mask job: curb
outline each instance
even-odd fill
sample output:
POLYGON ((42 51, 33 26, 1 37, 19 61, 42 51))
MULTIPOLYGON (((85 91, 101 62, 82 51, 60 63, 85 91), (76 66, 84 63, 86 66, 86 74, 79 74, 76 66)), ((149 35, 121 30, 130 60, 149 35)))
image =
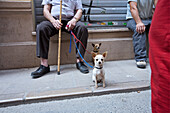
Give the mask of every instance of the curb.
POLYGON ((27 93, 14 94, 4 95, 0 95, 0 97, 6 96, 6 99, 2 100, 1 98, 0 103, 0 107, 5 107, 17 105, 34 103, 51 101, 58 100, 70 99, 83 97, 92 96, 96 96, 108 94, 125 93, 137 91, 141 91, 150 89, 150 82, 145 80, 141 81, 137 81, 118 83, 107 85, 106 88, 98 87, 100 88, 95 89, 94 86, 91 86, 75 88, 69 89, 53 90, 41 92, 32 92, 25 94, 27 93))

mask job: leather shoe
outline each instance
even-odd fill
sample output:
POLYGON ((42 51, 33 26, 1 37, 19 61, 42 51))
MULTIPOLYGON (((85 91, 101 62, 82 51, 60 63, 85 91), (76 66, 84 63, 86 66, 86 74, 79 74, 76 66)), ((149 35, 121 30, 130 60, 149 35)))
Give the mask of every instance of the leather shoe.
POLYGON ((50 66, 46 67, 42 65, 40 65, 40 67, 35 71, 31 73, 32 78, 38 78, 44 75, 49 72, 50 72, 50 67, 48 67, 50 66))
POLYGON ((80 70, 80 72, 85 73, 89 73, 88 67, 82 62, 80 62, 76 63, 77 70, 78 68, 80 70))

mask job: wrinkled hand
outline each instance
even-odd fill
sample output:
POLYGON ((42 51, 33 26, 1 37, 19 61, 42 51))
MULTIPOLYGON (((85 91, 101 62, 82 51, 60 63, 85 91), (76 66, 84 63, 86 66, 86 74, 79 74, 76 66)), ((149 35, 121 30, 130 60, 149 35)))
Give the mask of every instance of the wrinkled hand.
POLYGON ((136 31, 139 33, 143 33, 144 32, 146 27, 145 26, 142 22, 140 24, 139 22, 136 26, 136 31))
POLYGON ((63 24, 58 20, 54 20, 51 22, 53 25, 57 30, 61 28, 63 24))
POLYGON ((77 22, 74 18, 67 23, 68 27, 68 31, 71 31, 75 26, 77 22))

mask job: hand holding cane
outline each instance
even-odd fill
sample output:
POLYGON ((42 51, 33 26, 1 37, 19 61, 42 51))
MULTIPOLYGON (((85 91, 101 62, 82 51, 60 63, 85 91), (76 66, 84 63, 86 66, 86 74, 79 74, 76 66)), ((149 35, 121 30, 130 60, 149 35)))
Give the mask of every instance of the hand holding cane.
MULTIPOLYGON (((61 27, 59 30, 59 36, 58 49, 58 75, 60 75, 60 57, 61 43, 61 27)), ((61 22, 62 8, 62 0, 60 0, 60 14, 59 21, 61 22)))

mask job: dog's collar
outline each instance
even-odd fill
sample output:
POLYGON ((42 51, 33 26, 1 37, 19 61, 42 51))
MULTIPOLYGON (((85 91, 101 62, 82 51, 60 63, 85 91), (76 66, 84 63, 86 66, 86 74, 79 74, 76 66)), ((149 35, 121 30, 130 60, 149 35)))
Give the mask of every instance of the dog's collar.
POLYGON ((99 51, 95 50, 97 51, 92 51, 96 53, 99 51))
POLYGON ((94 67, 97 69, 102 69, 104 67, 94 67))

